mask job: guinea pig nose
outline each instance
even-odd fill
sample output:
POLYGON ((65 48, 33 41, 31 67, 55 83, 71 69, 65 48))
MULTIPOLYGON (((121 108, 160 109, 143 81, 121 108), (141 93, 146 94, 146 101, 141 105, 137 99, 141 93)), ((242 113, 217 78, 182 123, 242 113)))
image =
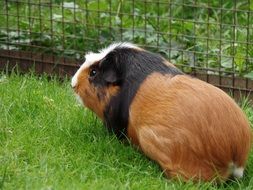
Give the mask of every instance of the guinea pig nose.
POLYGON ((71 81, 70 86, 73 88, 75 88, 75 84, 71 81))
POLYGON ((77 86, 77 79, 76 75, 72 78, 71 83, 71 87, 74 88, 77 86))
POLYGON ((76 85, 72 85, 71 83, 70 87, 71 85, 71 88, 75 90, 76 89, 76 85))

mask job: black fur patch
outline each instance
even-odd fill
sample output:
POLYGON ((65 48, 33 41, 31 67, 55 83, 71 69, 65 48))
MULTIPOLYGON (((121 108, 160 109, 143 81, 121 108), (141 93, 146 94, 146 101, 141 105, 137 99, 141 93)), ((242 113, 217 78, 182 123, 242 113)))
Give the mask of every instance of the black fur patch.
POLYGON ((115 133, 118 138, 123 138, 126 134, 126 130, 128 125, 129 109, 132 101, 140 86, 147 76, 154 72, 158 72, 164 74, 169 74, 173 76, 184 74, 176 68, 165 65, 165 60, 160 56, 146 51, 142 51, 130 48, 122 47, 119 46, 107 55, 101 62, 101 71, 99 79, 94 83, 99 83, 105 85, 120 85, 120 91, 116 96, 112 97, 109 103, 104 111, 105 120, 105 124, 107 128, 115 133), (103 77, 103 72, 109 72, 113 75, 114 84, 106 83, 106 81, 103 77))

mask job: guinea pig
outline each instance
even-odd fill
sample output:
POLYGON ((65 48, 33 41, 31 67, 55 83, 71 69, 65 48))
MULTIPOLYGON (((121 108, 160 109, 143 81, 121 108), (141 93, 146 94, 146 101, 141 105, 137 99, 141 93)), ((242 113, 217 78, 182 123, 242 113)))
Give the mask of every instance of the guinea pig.
POLYGON ((130 43, 115 43, 97 53, 90 52, 85 56, 86 60, 72 78, 71 85, 83 105, 93 111, 104 123, 106 127, 120 139, 127 138, 135 145, 148 157, 159 164, 166 176, 171 178, 178 177, 184 180, 203 181, 224 181, 231 177, 241 178, 242 177, 251 146, 251 131, 249 123, 243 112, 230 96, 221 90, 203 81, 185 74, 159 55, 147 51, 130 43))

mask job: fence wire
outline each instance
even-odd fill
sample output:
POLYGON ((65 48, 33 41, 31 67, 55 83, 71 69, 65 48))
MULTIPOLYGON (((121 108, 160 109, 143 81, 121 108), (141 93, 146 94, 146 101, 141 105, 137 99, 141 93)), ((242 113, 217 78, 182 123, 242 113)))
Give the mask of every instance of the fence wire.
POLYGON ((69 1, 53 0, 5 0, 0 2, 0 50, 5 52, 1 54, 1 58, 13 57, 32 61, 39 54, 43 63, 69 64, 66 58, 71 58, 81 62, 86 51, 95 51, 115 41, 127 41, 135 43, 142 47, 161 54, 184 71, 195 75, 204 74, 206 82, 215 75, 216 84, 222 86, 223 77, 232 78, 228 85, 233 89, 237 84, 235 78, 242 77, 246 81, 238 86, 242 89, 252 89, 249 78, 253 80, 253 3, 249 0, 235 0, 231 1, 219 0, 117 0, 73 0, 69 1), (61 57, 61 59, 48 59, 49 55, 61 57), (22 56, 20 52, 25 52, 25 56, 22 56))

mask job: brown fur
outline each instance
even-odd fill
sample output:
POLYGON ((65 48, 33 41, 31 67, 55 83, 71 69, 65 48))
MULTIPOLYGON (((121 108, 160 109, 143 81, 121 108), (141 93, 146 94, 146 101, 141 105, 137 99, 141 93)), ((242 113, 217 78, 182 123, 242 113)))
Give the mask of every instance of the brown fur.
POLYGON ((154 73, 145 80, 138 91, 130 107, 128 132, 128 136, 134 144, 140 147, 143 152, 150 158, 158 162, 167 175, 173 177, 180 175, 185 179, 191 179, 195 180, 199 179, 206 180, 210 180, 216 177, 224 181, 230 175, 228 166, 232 163, 239 167, 244 167, 251 145, 251 133, 249 124, 243 112, 229 96, 219 89, 211 85, 196 79, 183 75, 178 75, 172 78, 158 73, 154 73))

